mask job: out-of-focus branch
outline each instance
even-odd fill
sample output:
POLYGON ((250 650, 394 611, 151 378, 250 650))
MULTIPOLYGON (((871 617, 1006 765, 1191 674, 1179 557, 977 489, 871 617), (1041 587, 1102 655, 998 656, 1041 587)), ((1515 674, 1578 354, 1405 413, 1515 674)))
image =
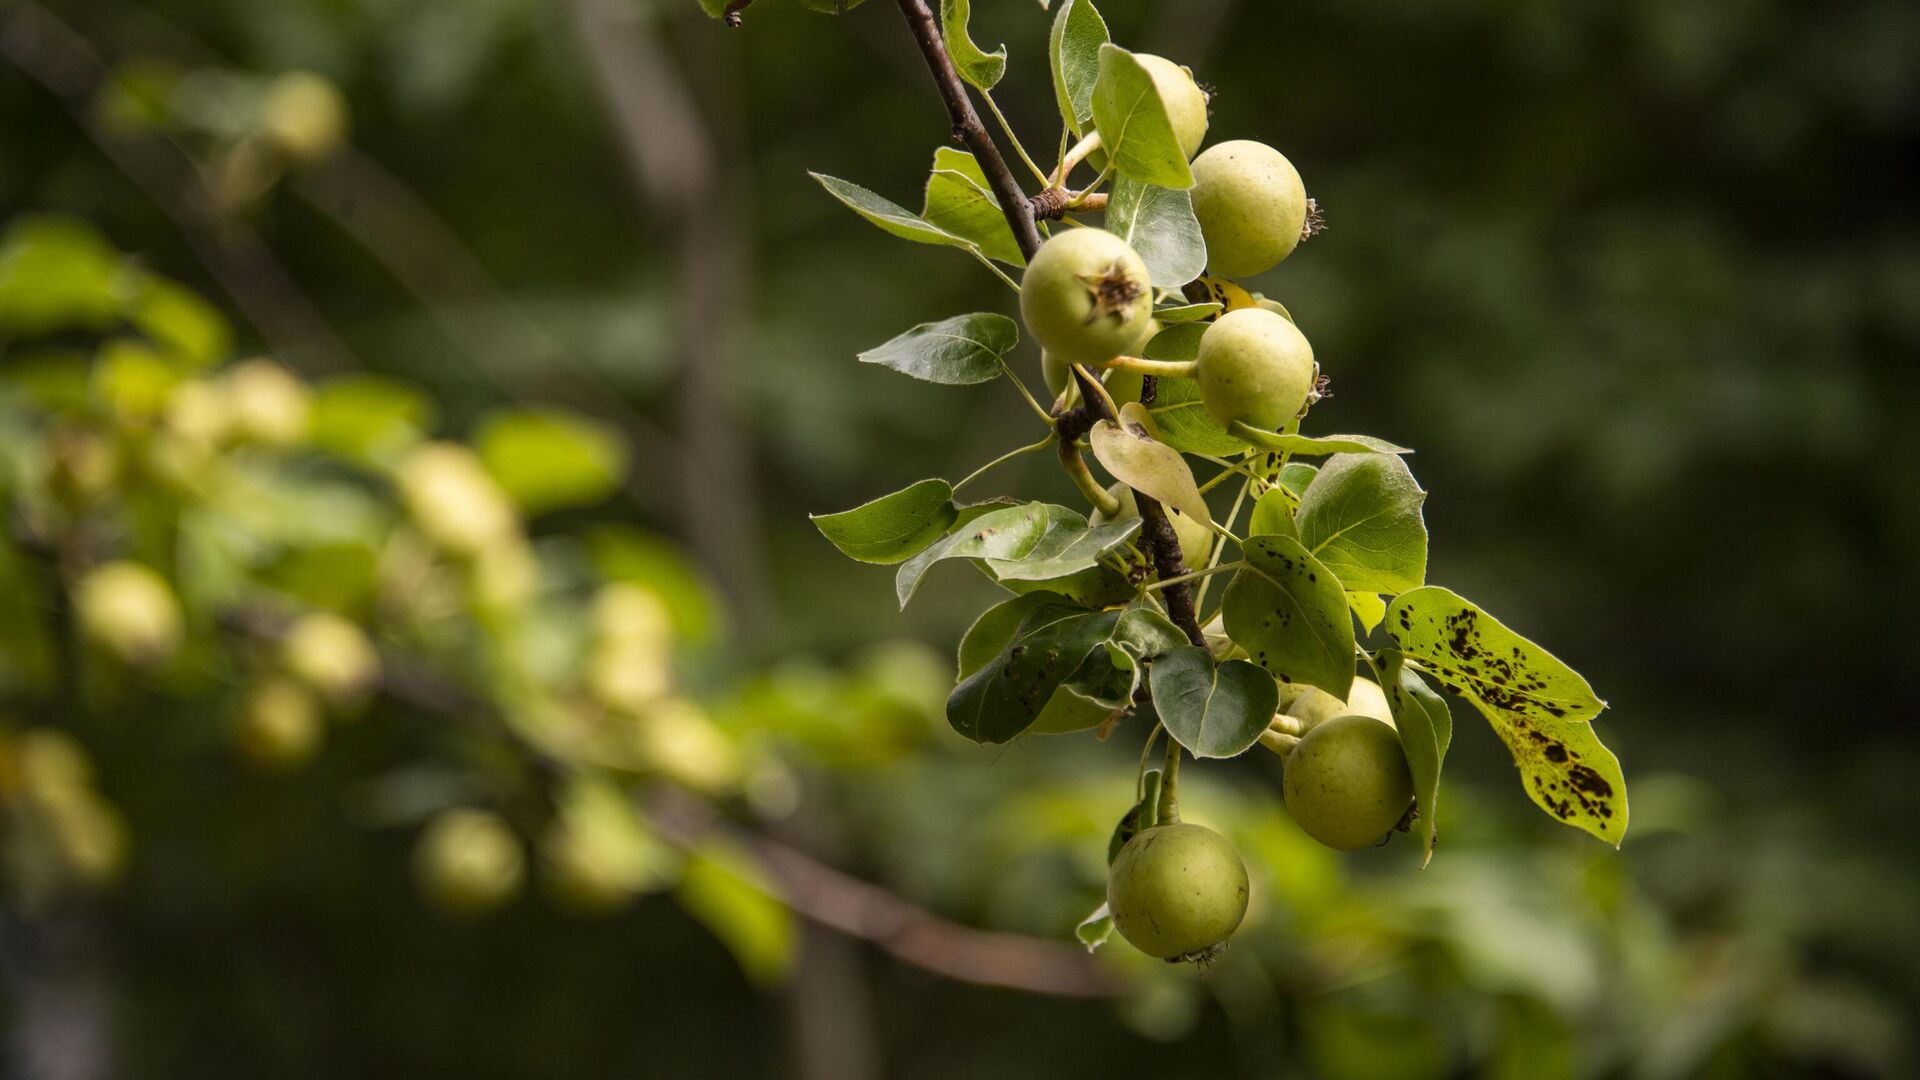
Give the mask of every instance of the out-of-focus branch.
POLYGON ((760 543, 752 475, 751 444, 743 423, 736 355, 748 275, 745 231, 713 135, 690 85, 654 29, 647 9, 619 0, 573 0, 569 6, 584 52, 590 60, 637 188, 659 222, 673 231, 677 242, 680 327, 677 336, 679 433, 688 450, 681 474, 682 512, 692 543, 748 628, 766 626, 770 595, 760 543))
POLYGON ((350 348, 258 235, 242 221, 219 213, 216 201, 186 150, 169 139, 148 136, 122 137, 103 131, 89 113, 93 94, 111 75, 111 69, 80 34, 40 5, 22 0, 0 8, 0 54, 61 101, 75 122, 102 153, 179 227, 195 255, 285 362, 311 370, 343 370, 358 366, 350 348))

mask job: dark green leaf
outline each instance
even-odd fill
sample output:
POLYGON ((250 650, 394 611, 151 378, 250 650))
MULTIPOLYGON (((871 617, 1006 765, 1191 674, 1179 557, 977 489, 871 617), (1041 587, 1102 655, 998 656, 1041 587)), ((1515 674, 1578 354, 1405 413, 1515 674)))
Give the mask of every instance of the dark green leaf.
POLYGON ((846 555, 861 562, 888 564, 902 562, 941 538, 957 518, 951 485, 940 479, 927 479, 851 510, 810 517, 821 533, 846 555))
POLYGON ((974 313, 916 326, 883 344, 858 354, 861 362, 881 365, 922 380, 945 385, 966 385, 989 381, 1003 373, 1002 357, 1018 343, 1018 328, 1011 318, 994 313, 974 313))
POLYGON ((1279 701, 1275 678, 1259 667, 1242 659, 1216 664, 1208 650, 1188 644, 1157 658, 1151 666, 1150 681, 1156 711, 1169 734, 1197 758, 1231 758, 1253 746, 1272 720, 1279 701))
POLYGON ((1355 659, 1353 625, 1339 580, 1297 542, 1285 536, 1248 537, 1242 551, 1249 566, 1236 574, 1223 600, 1224 623, 1231 639, 1247 651, 1251 659, 1283 682, 1308 684, 1345 700, 1351 688, 1355 659))

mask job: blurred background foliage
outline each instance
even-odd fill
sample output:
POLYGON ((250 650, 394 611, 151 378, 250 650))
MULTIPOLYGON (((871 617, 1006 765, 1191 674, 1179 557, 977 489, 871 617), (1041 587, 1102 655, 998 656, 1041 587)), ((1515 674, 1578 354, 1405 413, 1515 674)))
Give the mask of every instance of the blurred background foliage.
MULTIPOLYGON (((1007 388, 933 389, 851 360, 913 322, 1008 305, 993 280, 950 253, 895 244, 834 206, 803 170, 842 175, 911 205, 947 124, 891 4, 828 19, 765 0, 731 33, 687 5, 631 0, 0 2, 0 458, 9 532, 0 566, 0 799, 6 862, 5 1010, 10 1076, 1276 1076, 1910 1076, 1920 1004, 1920 868, 1903 836, 1918 812, 1911 612, 1920 600, 1920 453, 1904 432, 1920 408, 1919 10, 1907 2, 1106 2, 1116 40, 1187 63, 1214 92, 1213 135, 1268 140, 1296 161, 1332 227, 1259 284, 1294 312, 1334 381, 1327 424, 1419 447, 1435 572, 1576 664, 1613 705, 1599 723, 1633 778, 1634 826, 1619 854, 1533 813, 1484 727, 1461 725, 1433 867, 1417 872, 1405 846, 1335 858, 1287 822, 1271 758, 1195 770, 1183 803, 1250 853, 1256 912, 1208 977, 1147 963, 1117 944, 1079 961, 1071 927, 1101 896, 1105 834, 1129 799, 1131 751, 1081 737, 978 750, 944 728, 951 646, 993 588, 949 570, 902 616, 886 574, 842 561, 804 520, 1031 439, 1007 388), (852 894, 827 866, 876 884, 943 935, 982 926, 1062 972, 1082 999, 971 985, 898 961, 899 935, 822 932, 852 894), (446 918, 412 882, 444 808, 497 811, 510 840, 467 870, 529 887, 484 917, 446 918), (88 571, 124 558, 158 568, 180 604, 116 662, 72 625, 88 571), (325 700, 278 638, 316 611, 341 614, 380 650, 380 693, 325 700), (436 524, 408 472, 450 468, 493 509, 436 524), (656 686, 595 676, 636 621, 661 665, 656 686)), ((1037 4, 975 4, 975 39, 1009 43, 1013 66, 997 97, 1036 150, 1055 141, 1037 4)), ((1004 490, 1072 499, 1064 480, 1026 459, 992 478, 1004 490)))

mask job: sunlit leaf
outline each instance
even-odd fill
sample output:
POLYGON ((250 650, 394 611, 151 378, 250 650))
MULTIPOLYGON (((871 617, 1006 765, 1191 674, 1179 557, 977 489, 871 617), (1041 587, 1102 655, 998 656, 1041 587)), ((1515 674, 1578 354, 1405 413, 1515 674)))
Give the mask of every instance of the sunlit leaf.
POLYGON ((1283 682, 1311 684, 1345 701, 1351 688, 1355 658, 1353 625, 1339 580, 1293 539, 1272 535, 1248 537, 1242 551, 1249 567, 1237 572, 1223 600, 1224 623, 1232 640, 1246 650, 1250 658, 1283 682))
POLYGON ((941 0, 940 9, 943 35, 948 53, 957 71, 965 81, 983 91, 991 89, 1004 75, 1007 64, 1007 51, 1004 45, 990 53, 982 51, 969 36, 970 0, 941 0))
POLYGON ((936 149, 926 189, 922 216, 929 223, 955 236, 971 241, 988 257, 1016 266, 1025 266, 1025 260, 999 203, 992 193, 983 171, 971 153, 954 147, 943 146, 936 149))
POLYGON ((952 486, 942 479, 927 479, 844 512, 810 516, 817 529, 845 555, 862 562, 888 564, 902 562, 942 537, 958 515, 952 501, 952 486))
POLYGON ((1104 420, 1097 422, 1089 432, 1089 442, 1097 461, 1118 480, 1201 522, 1210 521, 1211 516, 1183 456, 1174 448, 1151 437, 1142 426, 1123 416, 1120 425, 1104 420))
POLYGON ((976 313, 918 325, 881 345, 858 354, 860 361, 884 366, 925 381, 947 385, 965 385, 988 381, 1003 373, 1002 357, 1018 343, 1018 329, 1012 319, 995 313, 976 313))
POLYGON ((529 514, 598 503, 616 491, 627 469, 627 449, 619 435, 605 426, 572 413, 549 408, 501 411, 485 419, 474 434, 474 447, 488 471, 521 510, 529 514))
POLYGON ((1423 852, 1422 866, 1431 860, 1437 840, 1437 799, 1442 766, 1452 738, 1452 719, 1447 703, 1404 663, 1404 655, 1396 650, 1382 650, 1376 657, 1380 677, 1411 772, 1418 815, 1418 832, 1423 852))
POLYGON ((831 195, 872 223, 896 237, 920 243, 967 248, 975 247, 972 241, 948 232, 875 193, 853 183, 817 173, 810 173, 831 195))
POLYGON ((778 984, 789 973, 797 951, 798 933, 793 914, 780 898, 778 889, 753 857, 729 842, 708 839, 690 855, 675 896, 680 905, 726 946, 749 979, 762 985, 778 984))
POLYGON ((1076 136, 1085 134, 1093 116, 1092 99, 1099 72, 1099 51, 1110 39, 1106 24, 1090 0, 1065 0, 1055 15, 1049 35, 1049 59, 1056 100, 1063 120, 1076 136))
POLYGON ((1303 493, 1297 515, 1299 538, 1308 551, 1335 572, 1349 591, 1396 594, 1425 584, 1428 536, 1421 509, 1426 497, 1401 458, 1388 454, 1338 454, 1330 457, 1303 493))
POLYGON ((1105 150, 1118 174, 1144 183, 1182 191, 1193 187, 1194 179, 1185 154, 1151 75, 1129 51, 1109 43, 1099 47, 1098 74, 1092 97, 1093 116, 1105 150))
MULTIPOLYGON (((1113 181, 1104 222, 1106 229, 1128 241, 1146 264, 1153 286, 1175 289, 1197 278, 1206 265, 1206 248, 1188 191, 1155 186, 1122 174, 1113 181)), ((1202 309, 1191 318, 1202 318, 1207 312, 1203 306, 1195 305, 1173 311, 1191 311, 1194 306, 1202 309)), ((1164 325, 1169 324, 1165 311, 1156 313, 1164 325)))

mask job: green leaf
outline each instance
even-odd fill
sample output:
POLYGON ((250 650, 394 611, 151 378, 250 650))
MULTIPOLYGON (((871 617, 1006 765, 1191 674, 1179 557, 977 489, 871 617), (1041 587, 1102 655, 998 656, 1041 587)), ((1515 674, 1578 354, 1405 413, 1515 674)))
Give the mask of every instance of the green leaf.
POLYGON ((1035 502, 996 508, 968 521, 963 508, 959 529, 902 564, 896 575, 896 593, 903 609, 910 600, 925 572, 937 561, 957 558, 982 559, 995 577, 1004 580, 1048 580, 1097 566, 1098 558, 1125 543, 1138 528, 1138 518, 1089 529, 1085 517, 1058 505, 1035 502))
POLYGON ((1412 775, 1415 794, 1424 867, 1431 860, 1437 839, 1437 798, 1442 765, 1452 738, 1452 718, 1447 704, 1404 661, 1404 655, 1396 650, 1382 650, 1376 657, 1378 671, 1412 775))
POLYGON ((1618 846, 1628 823, 1624 783, 1617 759, 1600 743, 1589 722, 1606 707, 1583 677, 1554 656, 1447 589, 1430 586, 1401 595, 1389 607, 1386 624, 1397 645, 1446 688, 1467 698, 1485 715, 1514 758, 1530 798, 1555 817, 1618 846))
POLYGON ((1159 92, 1149 73, 1129 51, 1109 43, 1099 46, 1098 73, 1092 100, 1094 123, 1117 174, 1164 188, 1185 191, 1193 186, 1194 179, 1159 92))
POLYGON ((1350 692, 1354 670, 1354 632, 1345 597, 1337 578, 1297 542, 1285 536, 1249 536, 1242 548, 1248 567, 1237 572, 1224 597, 1222 609, 1228 634, 1253 660, 1283 682, 1313 685, 1344 701, 1350 692))
POLYGON ((1426 497, 1401 458, 1387 454, 1335 454, 1325 463, 1303 494, 1297 516, 1299 538, 1308 551, 1334 571, 1348 591, 1398 594, 1424 585, 1429 537, 1420 511, 1426 497))
MULTIPOLYGON (((1058 701, 1075 696, 1103 707, 1096 717, 1126 704, 1144 662, 1186 640, 1180 632, 1156 612, 1142 608, 1093 611, 1059 605, 1041 605, 1031 612, 997 656, 959 682, 946 704, 949 722, 957 732, 978 742, 1002 743, 1035 727, 1045 714, 1059 709, 1058 701)), ((1073 716, 1086 716, 1085 710, 1072 709, 1073 716)))
POLYGON ((556 509, 596 504, 617 490, 627 467, 626 446, 618 434, 605 426, 572 413, 545 407, 497 412, 482 422, 474 436, 474 447, 488 471, 524 513, 534 515, 556 509))
POLYGON ((1385 618, 1386 606, 1384 599, 1377 593, 1348 591, 1347 596, 1349 607, 1366 633, 1371 633, 1385 618))
POLYGON ((1097 951, 1113 934, 1114 924, 1107 902, 1103 901, 1096 909, 1078 923, 1075 928, 1075 936, 1087 949, 1089 953, 1097 951))
MULTIPOLYGON (((1160 441, 1182 452, 1218 456, 1237 455, 1245 449, 1245 441, 1231 435, 1207 413, 1201 401, 1198 385, 1193 379, 1162 378, 1157 381, 1157 398, 1148 411, 1158 429, 1160 441)), ((1191 361, 1197 357, 1199 341, 1207 326, 1201 323, 1187 323, 1168 327, 1153 337, 1142 353, 1145 358, 1158 360, 1191 361)))
MULTIPOLYGON (((1112 184, 1103 226, 1131 244, 1148 267, 1151 284, 1164 288, 1177 288, 1199 277, 1206 264, 1206 248, 1189 192, 1148 184, 1122 174, 1112 184)), ((1155 313, 1166 325, 1164 313, 1155 313)), ((1194 319, 1205 317, 1205 313, 1192 315, 1194 319)))
POLYGON ((1210 513, 1185 460, 1179 451, 1151 437, 1143 426, 1124 416, 1119 426, 1108 420, 1100 420, 1089 430, 1089 442, 1096 460, 1118 480, 1201 522, 1211 521, 1210 513))
POLYGON ((1334 435, 1315 437, 1262 431, 1237 423, 1231 431, 1240 441, 1265 449, 1312 456, 1320 456, 1344 453, 1406 454, 1413 451, 1377 438, 1363 435, 1334 435))
POLYGON ((227 357, 233 345, 232 329, 218 309, 187 288, 157 276, 147 275, 130 307, 129 318, 148 337, 176 359, 193 368, 205 368, 227 357))
POLYGON ((124 305, 126 280, 122 256, 91 225, 79 219, 53 215, 32 215, 15 219, 0 238, 0 325, 6 326, 9 336, 35 336, 70 327, 99 330, 107 327, 124 305))
POLYGON ((658 596, 667 608, 676 636, 689 641, 706 644, 716 636, 724 609, 722 599, 688 551, 666 537, 624 525, 610 525, 593 528, 586 536, 589 557, 594 569, 603 580, 629 582, 642 585, 658 596))
POLYGON ((1063 120, 1076 136, 1084 135, 1093 116, 1092 99, 1099 72, 1099 51, 1110 39, 1108 28, 1090 0, 1065 0, 1053 19, 1049 40, 1050 67, 1058 106, 1063 120))
POLYGON ((864 2, 864 0, 798 0, 801 6, 809 10, 830 15, 842 14, 864 2))
POLYGON ((424 392, 407 383, 377 375, 348 375, 327 380, 316 387, 312 400, 310 437, 318 448, 345 458, 377 465, 393 463, 419 442, 435 422, 433 404, 424 392))
POLYGON ((1018 328, 1011 318, 993 313, 974 313, 916 326, 883 344, 858 354, 860 362, 881 365, 922 380, 943 385, 967 385, 989 381, 1003 373, 1002 357, 1018 343, 1018 328))
POLYGON ((674 896, 681 906, 719 939, 751 981, 764 986, 781 982, 790 970, 797 952, 798 935, 793 914, 779 896, 779 890, 752 856, 730 842, 708 839, 691 853, 674 896))
POLYGON ((1010 598, 990 608, 979 616, 962 638, 958 648, 958 672, 955 683, 978 671, 1008 646, 1022 623, 1037 610, 1048 605, 1071 606, 1064 598, 1051 592, 1037 591, 1010 598))
POLYGON ((1154 660, 1149 678, 1156 710, 1168 733, 1197 758, 1232 758, 1252 747, 1273 719, 1278 703, 1278 691, 1274 678, 1255 664, 1238 659, 1216 664, 1208 650, 1188 644, 1154 660))
POLYGON ((1299 539, 1299 531, 1295 521, 1294 510, 1298 503, 1298 496, 1284 486, 1276 486, 1261 495, 1252 508, 1247 535, 1276 535, 1299 539))
POLYGON ((942 31, 948 52, 954 63, 956 70, 965 81, 984 92, 996 85, 1004 75, 1007 63, 1007 52, 1004 45, 992 53, 986 53, 973 43, 969 35, 970 0, 941 0, 942 31))
POLYGON ((1209 319, 1221 312, 1223 306, 1218 303, 1209 301, 1204 303, 1182 305, 1159 308, 1154 311, 1154 319, 1164 327, 1196 322, 1209 319))
POLYGON ((983 172, 973 155, 957 148, 944 146, 936 149, 932 168, 926 188, 922 217, 930 224, 953 235, 972 242, 987 256, 1013 266, 1025 266, 1025 260, 997 200, 993 195, 983 172))
POLYGON ((970 240, 950 233, 877 194, 853 183, 817 173, 810 173, 831 195, 872 223, 894 236, 919 243, 973 249, 977 246, 970 240))
POLYGON ((942 479, 927 479, 844 512, 809 516, 816 528, 846 556, 867 563, 892 564, 906 560, 941 538, 957 518, 951 485, 942 479))

